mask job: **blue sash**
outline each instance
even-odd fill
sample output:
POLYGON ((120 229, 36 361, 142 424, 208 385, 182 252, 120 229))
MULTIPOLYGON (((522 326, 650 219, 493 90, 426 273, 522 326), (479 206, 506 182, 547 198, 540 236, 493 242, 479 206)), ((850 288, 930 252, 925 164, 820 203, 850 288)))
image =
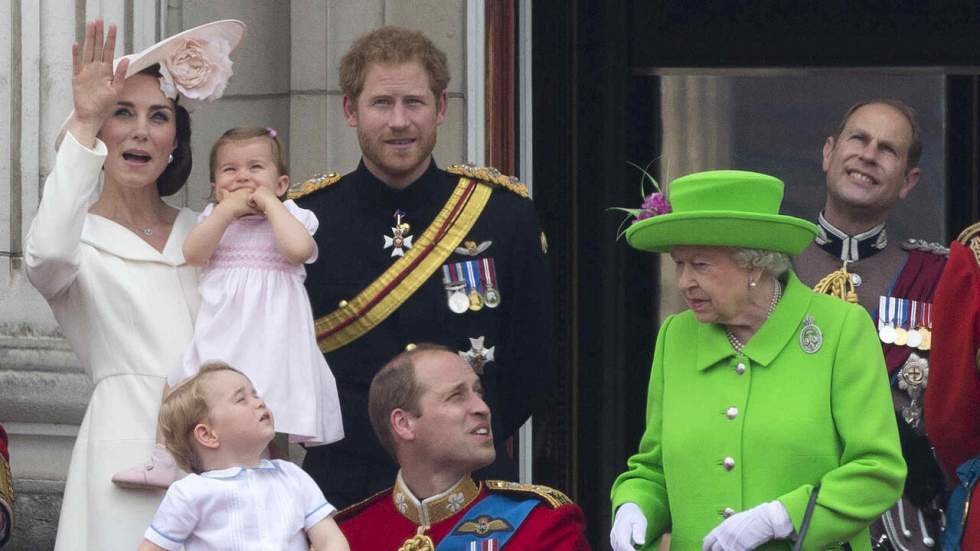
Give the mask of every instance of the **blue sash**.
POLYGON ((521 497, 494 492, 473 506, 436 547, 436 551, 469 551, 471 542, 477 542, 479 551, 479 543, 485 540, 497 539, 497 549, 502 549, 530 513, 533 508, 541 502, 537 497, 521 497), (472 529, 480 517, 488 517, 494 521, 489 531, 482 536, 472 529))
POLYGON ((946 529, 943 535, 943 549, 947 551, 959 551, 962 540, 966 519, 964 514, 971 498, 971 494, 980 477, 980 456, 965 462, 957 468, 956 474, 961 481, 953 491, 950 497, 946 513, 947 520, 946 529))

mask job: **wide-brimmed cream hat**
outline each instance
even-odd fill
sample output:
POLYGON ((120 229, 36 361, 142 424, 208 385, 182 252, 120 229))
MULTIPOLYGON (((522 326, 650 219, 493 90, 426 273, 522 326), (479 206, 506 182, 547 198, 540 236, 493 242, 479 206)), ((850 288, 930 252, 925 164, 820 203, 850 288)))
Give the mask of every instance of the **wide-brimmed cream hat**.
MULTIPOLYGON (((232 63, 229 56, 245 35, 246 26, 242 21, 229 19, 207 23, 169 37, 137 53, 115 58, 113 64, 114 70, 123 59, 130 60, 125 76, 128 78, 157 63, 160 67, 160 88, 169 99, 178 100, 185 109, 192 111, 204 103, 213 101, 221 97, 232 74, 232 63)), ((62 124, 55 143, 55 150, 60 146, 74 112, 73 110, 62 124)))

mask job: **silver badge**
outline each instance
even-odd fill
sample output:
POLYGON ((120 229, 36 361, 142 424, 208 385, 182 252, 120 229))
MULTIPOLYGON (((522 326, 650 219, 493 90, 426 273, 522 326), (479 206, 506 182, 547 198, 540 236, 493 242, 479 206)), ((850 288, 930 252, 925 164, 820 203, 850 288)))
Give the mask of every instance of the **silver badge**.
POLYGON ((813 318, 807 315, 804 321, 804 326, 800 333, 800 345, 803 351, 808 354, 814 354, 821 348, 823 339, 821 330, 814 322, 813 318))
POLYGON ((927 359, 920 356, 913 352, 903 365, 898 374, 898 387, 906 392, 911 399, 910 403, 901 409, 903 417, 910 426, 917 427, 922 417, 922 408, 921 399, 927 385, 929 368, 927 359))
POLYGON ((465 313, 469 308, 469 299, 465 291, 465 282, 454 282, 446 285, 447 299, 449 309, 453 312, 459 314, 465 313))
POLYGON ((494 361, 494 347, 484 348, 485 337, 481 336, 476 338, 469 338, 471 345, 471 349, 465 352, 459 351, 460 356, 467 360, 473 368, 477 374, 482 375, 484 363, 494 361))
POLYGON ((492 241, 485 241, 478 244, 475 241, 469 240, 464 242, 463 246, 456 247, 454 251, 457 254, 474 257, 485 251, 492 245, 492 241))

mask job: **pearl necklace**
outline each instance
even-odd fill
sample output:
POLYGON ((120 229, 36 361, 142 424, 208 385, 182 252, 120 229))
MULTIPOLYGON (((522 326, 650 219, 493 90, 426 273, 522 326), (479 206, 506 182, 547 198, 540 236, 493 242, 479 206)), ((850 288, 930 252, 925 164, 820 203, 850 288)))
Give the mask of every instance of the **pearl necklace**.
MULTIPOLYGON (((767 314, 767 318, 772 315, 781 296, 782 292, 781 285, 777 279, 767 314)), ((742 353, 745 346, 731 331, 730 329, 726 328, 726 333, 730 344, 736 353, 742 353)))

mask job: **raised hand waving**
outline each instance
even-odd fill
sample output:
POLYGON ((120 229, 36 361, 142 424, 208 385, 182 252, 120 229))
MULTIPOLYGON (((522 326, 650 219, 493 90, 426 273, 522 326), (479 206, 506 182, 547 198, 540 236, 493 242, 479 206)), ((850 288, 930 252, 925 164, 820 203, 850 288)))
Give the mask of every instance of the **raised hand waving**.
POLYGON ((86 23, 84 43, 80 46, 75 42, 72 48, 73 74, 72 78, 74 113, 68 130, 83 145, 90 148, 94 146, 96 136, 103 123, 112 113, 124 85, 126 72, 128 67, 128 60, 122 60, 113 72, 113 60, 117 28, 110 24, 103 40, 103 20, 94 20, 86 23))

